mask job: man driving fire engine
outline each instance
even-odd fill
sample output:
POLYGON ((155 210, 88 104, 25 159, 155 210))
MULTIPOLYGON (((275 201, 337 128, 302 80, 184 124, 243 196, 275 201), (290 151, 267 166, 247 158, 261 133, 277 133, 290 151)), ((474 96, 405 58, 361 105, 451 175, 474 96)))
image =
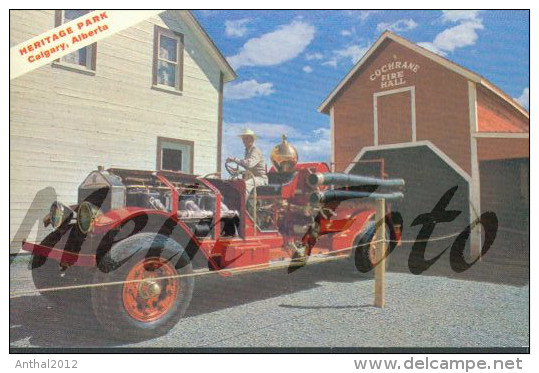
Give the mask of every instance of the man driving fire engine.
POLYGON ((240 159, 233 157, 227 158, 227 162, 234 162, 245 168, 247 172, 244 174, 244 178, 246 186, 246 196, 248 197, 255 186, 268 185, 268 178, 266 172, 266 166, 262 152, 254 145, 257 135, 250 129, 246 129, 243 133, 238 136, 241 138, 245 147, 245 155, 244 159, 240 159))

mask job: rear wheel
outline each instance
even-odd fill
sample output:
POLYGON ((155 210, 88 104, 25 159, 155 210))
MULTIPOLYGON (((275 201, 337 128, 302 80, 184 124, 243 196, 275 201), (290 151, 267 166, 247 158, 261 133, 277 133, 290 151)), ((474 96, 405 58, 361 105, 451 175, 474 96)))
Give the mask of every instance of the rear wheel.
MULTIPOLYGON (((368 221, 363 231, 356 240, 351 257, 354 261, 356 268, 362 273, 366 273, 371 272, 377 263, 376 256, 376 248, 378 244, 376 240, 376 227, 374 221, 368 221)), ((396 246, 395 236, 388 223, 386 221, 385 226, 386 252, 385 265, 386 269, 389 268, 389 264, 390 254, 396 246)))
POLYGON ((114 246, 101 262, 100 268, 95 277, 95 285, 92 289, 92 303, 95 315, 106 331, 117 339, 138 340, 150 338, 165 334, 178 322, 189 306, 194 286, 194 278, 189 276, 192 272, 192 265, 184 249, 173 240, 161 235, 149 234, 140 234, 125 240, 114 246))

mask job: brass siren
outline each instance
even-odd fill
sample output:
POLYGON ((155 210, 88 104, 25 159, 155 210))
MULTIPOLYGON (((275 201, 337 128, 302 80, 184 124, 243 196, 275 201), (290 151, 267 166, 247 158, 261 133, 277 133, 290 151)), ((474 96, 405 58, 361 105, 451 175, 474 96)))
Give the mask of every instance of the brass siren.
POLYGON ((296 148, 292 145, 288 143, 286 134, 282 134, 282 143, 275 146, 272 150, 270 158, 274 166, 278 172, 292 172, 294 169, 298 161, 298 154, 296 148))

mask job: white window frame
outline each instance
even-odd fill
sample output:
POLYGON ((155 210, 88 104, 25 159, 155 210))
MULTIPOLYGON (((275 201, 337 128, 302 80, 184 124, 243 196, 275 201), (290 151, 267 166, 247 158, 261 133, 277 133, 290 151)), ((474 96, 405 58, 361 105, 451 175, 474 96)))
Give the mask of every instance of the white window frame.
POLYGON ((174 138, 163 137, 159 136, 157 139, 157 149, 156 166, 157 170, 162 171, 173 171, 171 170, 164 170, 162 166, 163 166, 163 149, 176 149, 182 151, 182 161, 181 170, 178 172, 193 174, 194 170, 194 143, 193 141, 174 138), (167 146, 167 142, 169 144, 174 144, 174 146, 167 146))
POLYGON ((153 70, 153 88, 160 90, 168 91, 174 93, 181 93, 183 89, 183 61, 184 39, 183 34, 155 25, 154 32, 153 70), (175 64, 175 85, 173 86, 158 83, 158 66, 160 60, 169 63, 175 64), (177 48, 176 52, 177 61, 173 61, 159 57, 161 35, 177 41, 177 48))
MULTIPOLYGON (((65 56, 61 58, 54 61, 54 65, 67 68, 71 70, 87 73, 94 75, 96 68, 97 47, 97 43, 94 43, 86 47, 86 61, 85 65, 82 65, 69 62, 64 59, 65 56)), ((55 21, 57 27, 72 20, 65 20, 65 10, 56 10, 55 21)))

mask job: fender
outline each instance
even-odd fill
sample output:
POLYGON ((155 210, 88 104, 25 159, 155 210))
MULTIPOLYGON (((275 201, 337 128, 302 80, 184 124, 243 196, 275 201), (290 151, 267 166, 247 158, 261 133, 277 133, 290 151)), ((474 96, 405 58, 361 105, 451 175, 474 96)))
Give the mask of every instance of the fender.
MULTIPOLYGON (((357 241, 364 233, 366 224, 370 221, 375 220, 375 210, 370 209, 361 211, 352 217, 353 222, 344 230, 334 235, 332 246, 333 250, 342 250, 353 247, 357 241)), ((388 217, 385 218, 390 234, 390 240, 396 240, 397 238, 391 216, 391 212, 388 217)))
MULTIPOLYGON (((99 262, 98 266, 102 271, 107 272, 115 270, 128 261, 137 253, 139 249, 147 249, 149 253, 157 254, 157 250, 167 249, 172 253, 177 253, 165 258, 173 264, 175 268, 180 269, 191 261, 183 254, 188 252, 185 247, 169 236, 157 233, 137 233, 113 244, 114 251, 111 249, 108 260, 99 262)), ((161 250, 158 254, 163 255, 161 250)))
POLYGON ((362 227, 366 221, 368 221, 375 212, 371 209, 367 210, 361 209, 345 209, 329 218, 320 219, 320 234, 333 233, 340 233, 346 231, 353 231, 362 227))
POLYGON ((207 250, 202 247, 199 240, 187 226, 172 213, 165 211, 127 207, 126 208, 110 211, 95 218, 94 226, 94 233, 103 237, 99 245, 96 250, 96 262, 98 265, 106 253, 117 243, 138 234, 143 233, 147 234, 151 233, 171 238, 177 243, 184 248, 191 260, 193 260, 198 251, 201 251, 212 269, 220 269, 218 265, 207 250))
POLYGON ((333 250, 344 250, 348 248, 352 249, 354 243, 358 236, 362 235, 365 226, 368 221, 373 220, 376 212, 372 209, 364 210, 357 213, 350 219, 352 222, 346 229, 339 232, 334 235, 332 245, 333 250))
MULTIPOLYGON (((361 237, 365 232, 365 225, 370 221, 375 221, 376 220, 374 209, 369 211, 365 211, 366 214, 359 214, 367 217, 361 220, 361 226, 355 226, 359 229, 354 232, 359 232, 353 238, 351 244, 354 245, 361 237), (366 213, 370 212, 370 214, 366 213)), ((395 241, 399 239, 396 234, 392 217, 394 213, 392 212, 388 212, 385 218, 385 222, 387 225, 389 230, 390 240, 395 241)), ((352 231, 353 228, 349 229, 352 231)))

